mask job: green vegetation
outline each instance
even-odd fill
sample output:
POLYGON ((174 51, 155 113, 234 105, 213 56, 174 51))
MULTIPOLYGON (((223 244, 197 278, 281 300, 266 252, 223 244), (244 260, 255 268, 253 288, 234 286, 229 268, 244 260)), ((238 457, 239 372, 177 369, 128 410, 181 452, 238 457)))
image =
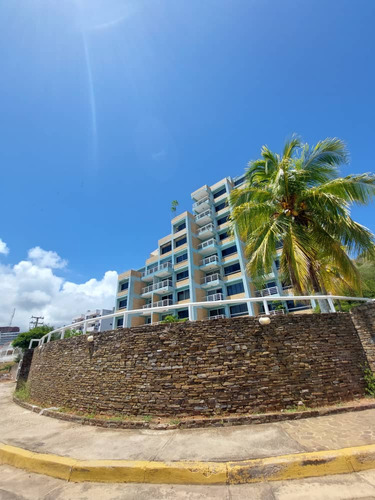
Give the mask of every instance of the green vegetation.
POLYGON ((364 378, 366 385, 366 389, 365 389, 367 394, 372 397, 375 397, 375 375, 372 371, 368 365, 364 368, 364 378))
POLYGON ((64 338, 69 338, 82 335, 83 333, 82 331, 73 329, 66 329, 65 331, 64 338))
POLYGON ((181 319, 174 315, 169 315, 167 316, 160 322, 164 324, 169 323, 186 322, 187 320, 187 318, 185 318, 181 319))
MULTIPOLYGON (((280 273, 284 282, 292 284, 296 294, 324 294, 328 292, 336 294, 361 294, 363 277, 351 257, 360 254, 364 262, 375 258, 374 236, 369 230, 352 219, 349 208, 352 203, 365 205, 375 197, 375 175, 368 174, 349 175, 343 178, 338 176, 339 167, 348 163, 348 152, 344 143, 336 138, 328 138, 312 146, 303 143, 294 135, 285 145, 282 155, 272 152, 267 146, 263 146, 260 159, 250 162, 246 175, 247 183, 244 188, 233 191, 230 200, 233 207, 232 228, 236 228, 246 247, 249 275, 264 276, 271 272, 277 246, 282 242, 282 252, 280 258, 280 273)), ((327 311, 327 302, 322 299, 319 303, 322 310, 327 311)))
POLYGON ((179 204, 180 203, 176 200, 173 200, 171 203, 171 209, 172 217, 176 212, 177 208, 179 204))
POLYGON ((152 416, 150 415, 145 415, 147 416, 143 416, 143 420, 146 422, 150 422, 152 420, 152 416))
POLYGON ((12 367, 15 363, 13 362, 9 362, 11 363, 0 363, 0 372, 7 372, 9 373, 12 367))
POLYGON ((20 386, 14 393, 17 398, 23 401, 28 401, 30 398, 30 388, 28 383, 24 383, 20 385, 20 386))
POLYGON ((26 332, 20 333, 12 343, 13 346, 21 348, 23 350, 28 349, 31 339, 39 339, 54 329, 54 327, 46 325, 42 325, 44 326, 39 326, 32 329, 26 332))

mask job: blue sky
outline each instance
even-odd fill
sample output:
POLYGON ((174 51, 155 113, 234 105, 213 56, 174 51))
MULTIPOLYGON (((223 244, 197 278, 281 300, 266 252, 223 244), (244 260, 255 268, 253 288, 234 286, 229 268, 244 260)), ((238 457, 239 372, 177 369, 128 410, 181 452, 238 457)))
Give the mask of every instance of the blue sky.
MULTIPOLYGON (((0 4, 0 147, 2 213, 0 235, 12 251, 1 260, 11 265, 25 258, 29 248, 39 247, 56 252, 70 264, 57 272, 79 283, 93 277, 99 278, 108 270, 119 271, 139 267, 160 238, 169 232, 170 202, 177 198, 181 210, 191 209, 190 193, 205 183, 210 184, 226 176, 242 174, 247 162, 257 157, 263 143, 278 151, 286 137, 296 131, 309 143, 334 135, 346 141, 351 153, 351 163, 342 174, 375 170, 372 160, 375 135, 374 0, 314 0, 134 0, 3 0, 0 4)), ((373 207, 353 210, 354 217, 375 231, 373 207)))

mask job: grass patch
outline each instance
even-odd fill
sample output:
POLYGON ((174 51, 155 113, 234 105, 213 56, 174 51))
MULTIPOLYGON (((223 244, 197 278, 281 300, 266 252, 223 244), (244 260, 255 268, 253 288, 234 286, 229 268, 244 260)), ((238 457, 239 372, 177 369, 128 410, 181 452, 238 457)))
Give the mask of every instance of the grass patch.
POLYGON ((18 389, 17 388, 14 394, 17 398, 23 401, 28 401, 30 398, 30 388, 28 383, 23 383, 23 385, 22 383, 18 389))
POLYGON ((146 422, 150 422, 152 420, 152 416, 150 415, 145 415, 147 416, 143 416, 143 420, 146 422))

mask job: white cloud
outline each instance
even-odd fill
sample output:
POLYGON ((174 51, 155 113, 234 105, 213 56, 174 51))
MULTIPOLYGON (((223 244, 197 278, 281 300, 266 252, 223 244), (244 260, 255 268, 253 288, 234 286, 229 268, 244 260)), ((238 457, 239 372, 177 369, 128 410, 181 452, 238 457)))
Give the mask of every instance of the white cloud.
POLYGON ((8 248, 6 243, 0 238, 0 254, 2 254, 7 255, 9 252, 9 248, 8 248))
POLYGON ((67 266, 67 261, 62 259, 56 252, 52 251, 46 251, 38 246, 33 248, 28 251, 28 259, 34 262, 37 266, 49 268, 54 269, 63 268, 67 266))
POLYGON ((71 323, 72 318, 89 309, 104 308, 110 309, 114 306, 117 280, 117 272, 108 270, 101 279, 91 279, 83 283, 74 283, 56 275, 53 270, 65 267, 67 263, 56 252, 43 250, 39 247, 35 247, 28 252, 28 259, 21 261, 13 266, 0 266, 0 325, 8 325, 12 309, 16 307, 16 313, 13 322, 13 326, 18 326, 23 330, 28 329, 29 322, 32 315, 44 316, 44 322, 56 327, 71 323))

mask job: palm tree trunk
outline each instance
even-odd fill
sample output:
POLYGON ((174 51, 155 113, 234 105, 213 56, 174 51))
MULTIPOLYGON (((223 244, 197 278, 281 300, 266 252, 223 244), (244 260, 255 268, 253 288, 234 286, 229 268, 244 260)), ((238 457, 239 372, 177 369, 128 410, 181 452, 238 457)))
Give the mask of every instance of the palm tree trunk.
MULTIPOLYGON (((326 294, 326 290, 325 290, 321 287, 314 268, 312 263, 310 263, 309 268, 309 270, 310 278, 313 289, 315 295, 326 294)), ((328 301, 325 299, 317 299, 320 309, 322 313, 329 313, 330 309, 328 301)))

